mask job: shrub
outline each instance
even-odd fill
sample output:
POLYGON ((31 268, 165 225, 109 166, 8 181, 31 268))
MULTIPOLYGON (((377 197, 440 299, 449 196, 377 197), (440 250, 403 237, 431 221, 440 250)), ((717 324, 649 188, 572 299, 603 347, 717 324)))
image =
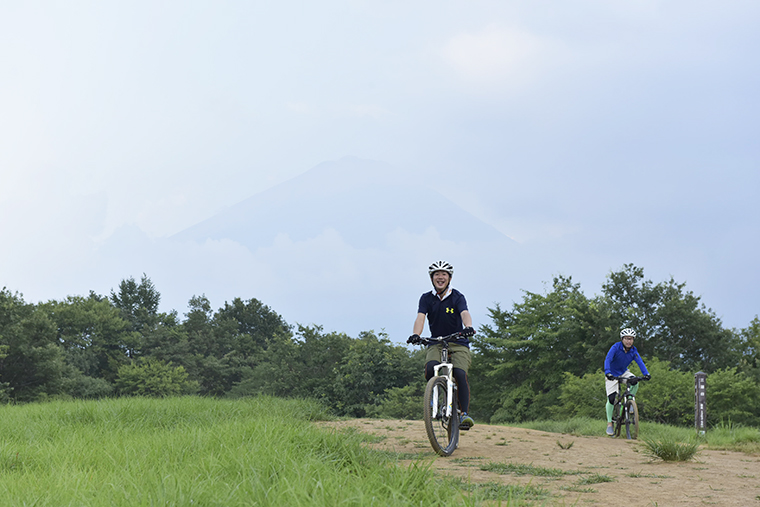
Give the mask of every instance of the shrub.
MULTIPOLYGON (((692 373, 675 370, 671 370, 669 362, 652 358, 646 360, 647 367, 652 376, 652 381, 641 383, 636 398, 642 420, 677 425, 694 425, 694 378, 692 373)), ((634 373, 638 373, 638 369, 634 373)))
POLYGON ((393 418, 417 420, 422 419, 423 414, 422 407, 425 383, 422 381, 416 381, 406 386, 398 388, 387 389, 378 405, 367 407, 367 416, 381 418, 393 418))
POLYGON ((188 381, 188 375, 183 366, 173 367, 171 362, 167 363, 154 359, 139 360, 119 368, 116 384, 120 394, 126 395, 153 396, 157 397, 174 396, 182 394, 192 394, 197 391, 198 386, 197 382, 188 381))
POLYGON ((748 425, 758 424, 758 416, 760 416, 760 394, 757 383, 744 372, 738 372, 736 367, 716 371, 707 377, 707 410, 709 419, 714 423, 718 421, 729 421, 733 423, 748 425))
POLYGON ((81 374, 75 374, 63 381, 65 394, 75 398, 86 399, 95 399, 107 397, 112 395, 114 391, 113 385, 106 380, 101 378, 95 378, 81 374))
POLYGON ((601 369, 593 373, 588 373, 579 377, 565 371, 564 378, 559 397, 560 404, 551 410, 553 416, 557 419, 568 419, 574 417, 588 417, 598 419, 604 417, 605 398, 604 377, 601 369))

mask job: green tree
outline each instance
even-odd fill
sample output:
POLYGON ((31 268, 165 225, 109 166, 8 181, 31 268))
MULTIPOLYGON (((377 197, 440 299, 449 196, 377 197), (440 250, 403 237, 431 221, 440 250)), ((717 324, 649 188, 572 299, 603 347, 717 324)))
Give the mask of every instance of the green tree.
POLYGON ((226 371, 227 366, 221 361, 225 354, 232 352, 232 347, 225 349, 216 342, 216 326, 214 322, 214 314, 210 302, 205 295, 191 297, 189 301, 186 317, 181 326, 187 338, 187 348, 192 365, 187 366, 189 372, 193 372, 191 377, 199 382, 199 393, 203 395, 222 396, 228 389, 229 383, 224 381, 231 373, 226 371))
MULTIPOLYGON (((200 393, 219 396, 230 392, 235 385, 241 385, 245 379, 249 379, 257 366, 266 361, 265 353, 272 344, 281 345, 292 338, 290 327, 280 316, 258 300, 252 299, 246 301, 236 298, 212 315, 210 304, 204 295, 190 300, 190 310, 183 325, 188 341, 187 346, 194 362, 192 370, 200 383, 200 393)), ((238 396, 251 385, 247 381, 242 388, 238 388, 238 396)))
POLYGON ((337 396, 336 391, 340 376, 339 367, 345 360, 355 340, 344 333, 324 333, 322 326, 305 326, 299 325, 294 339, 282 339, 271 344, 261 356, 261 360, 238 386, 233 390, 236 395, 260 393, 318 399, 323 401, 329 406, 334 407, 337 396))
POLYGON ((159 359, 164 362, 183 366, 193 379, 197 377, 196 366, 197 361, 192 352, 187 328, 177 321, 177 314, 173 311, 167 314, 161 312, 158 316, 158 324, 144 335, 144 343, 143 357, 159 359))
POLYGON ((301 374, 302 366, 299 355, 298 346, 290 337, 278 336, 270 340, 269 345, 266 350, 262 352, 261 357, 255 366, 250 367, 243 372, 241 381, 235 384, 230 391, 230 396, 238 397, 263 394, 281 397, 288 397, 293 396, 299 385, 306 380, 301 374))
POLYGON ((78 370, 86 377, 113 382, 120 366, 129 362, 127 351, 130 335, 129 322, 122 317, 121 312, 106 299, 92 292, 88 297, 70 296, 62 301, 50 301, 40 306, 40 310, 46 312, 57 328, 57 340, 64 353, 67 363, 78 370))
POLYGON ((611 273, 602 288, 603 294, 600 304, 606 306, 613 322, 617 322, 620 327, 632 327, 637 331, 636 348, 670 363, 672 367, 685 371, 700 370, 709 372, 737 364, 741 355, 741 344, 738 336, 732 330, 724 329, 719 318, 701 303, 699 297, 685 289, 685 283, 678 283, 671 278, 668 282, 655 284, 649 280, 645 280, 642 268, 627 263, 620 271, 611 273))
POLYGON ((255 355, 268 347, 269 342, 278 336, 291 336, 291 328, 282 317, 258 300, 253 298, 246 301, 236 297, 231 303, 225 302, 224 306, 215 314, 215 320, 220 330, 225 334, 229 334, 224 342, 228 344, 230 348, 247 357, 255 355))
POLYGON ((112 290, 110 297, 111 303, 120 311, 121 315, 129 324, 131 334, 125 338, 125 352, 129 358, 135 358, 141 354, 144 336, 158 325, 160 320, 158 309, 161 296, 148 276, 143 274, 139 284, 131 277, 120 282, 118 292, 112 290))
POLYGON ((14 401, 32 401, 60 393, 66 369, 61 348, 57 344, 57 336, 55 324, 44 312, 38 310, 34 305, 25 303, 20 295, 11 293, 5 287, 0 292, 0 347, 3 347, 5 357, 0 360, 0 383, 6 386, 2 391, 14 401))
POLYGON ((484 325, 474 338, 472 347, 476 351, 471 372, 473 399, 473 412, 479 417, 488 418, 495 417, 494 421, 516 421, 547 418, 550 407, 554 405, 566 372, 578 375, 600 367, 609 344, 606 337, 599 332, 599 312, 569 277, 558 276, 554 280, 551 290, 545 294, 525 292, 522 303, 515 303, 512 311, 503 311, 498 304, 488 312, 494 325, 484 325))
MULTIPOLYGON (((324 333, 320 326, 309 327, 299 326, 296 340, 282 336, 269 342, 267 349, 263 351, 258 362, 243 374, 243 379, 231 389, 230 396, 244 396, 262 394, 318 399, 339 415, 363 416, 370 412, 377 413, 374 407, 381 404, 390 390, 404 388, 413 380, 421 378, 422 359, 412 358, 405 347, 392 344, 384 334, 377 335, 373 332, 362 332, 357 340, 340 333, 324 333)), ((414 403, 418 408, 421 402, 419 397, 414 403)))
POLYGON ((740 369, 748 375, 752 377, 759 386, 760 384, 760 318, 756 315, 747 328, 741 330, 740 334, 743 345, 742 358, 740 362, 740 369))
MULTIPOLYGON (((10 399, 11 388, 9 383, 0 381, 0 403, 6 404, 10 399)), ((8 355, 9 345, 0 345, 0 365, 2 365, 4 360, 8 355)), ((0 343, 3 343, 3 338, 0 334, 0 343)), ((1 376, 0 380, 2 380, 1 376)))
POLYGON ((293 391, 294 395, 301 397, 312 397, 327 401, 332 406, 332 401, 336 395, 336 387, 340 376, 339 367, 348 355, 354 339, 343 333, 332 332, 326 334, 321 326, 299 326, 296 336, 299 358, 299 368, 297 372, 300 381, 293 391))
POLYGON ((335 397, 332 401, 335 409, 339 414, 363 418, 367 413, 368 407, 380 404, 383 395, 389 388, 406 386, 419 376, 420 365, 412 364, 407 348, 392 344, 384 333, 377 336, 373 331, 361 333, 358 339, 354 340, 338 368, 338 377, 335 389, 335 397))

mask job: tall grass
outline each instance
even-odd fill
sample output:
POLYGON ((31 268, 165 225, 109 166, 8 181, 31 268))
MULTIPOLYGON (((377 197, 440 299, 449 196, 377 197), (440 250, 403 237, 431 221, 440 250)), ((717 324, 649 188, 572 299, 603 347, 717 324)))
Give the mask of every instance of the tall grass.
MULTIPOLYGON (((474 488, 465 493, 455 482, 435 479, 428 463, 420 462, 408 467, 396 467, 398 460, 392 454, 375 452, 362 445, 361 433, 337 433, 308 423, 326 416, 318 404, 304 401, 284 400, 264 397, 238 400, 221 400, 187 397, 163 399, 126 399, 62 402, 0 407, 0 498, 5 506, 251 506, 336 506, 479 505, 490 493, 474 488)), ((520 492, 510 491, 517 499, 501 505, 520 505, 520 492)))

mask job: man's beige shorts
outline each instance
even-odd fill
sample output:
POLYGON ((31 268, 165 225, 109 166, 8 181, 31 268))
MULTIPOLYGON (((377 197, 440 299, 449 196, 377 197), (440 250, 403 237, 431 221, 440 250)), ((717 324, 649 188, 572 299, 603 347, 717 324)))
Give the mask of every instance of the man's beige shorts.
MULTIPOLYGON (((463 345, 453 343, 449 345, 449 358, 455 368, 463 369, 467 373, 471 364, 471 354, 469 348, 463 345)), ((442 345, 440 344, 426 348, 426 363, 430 361, 436 361, 440 362, 440 357, 442 345)))

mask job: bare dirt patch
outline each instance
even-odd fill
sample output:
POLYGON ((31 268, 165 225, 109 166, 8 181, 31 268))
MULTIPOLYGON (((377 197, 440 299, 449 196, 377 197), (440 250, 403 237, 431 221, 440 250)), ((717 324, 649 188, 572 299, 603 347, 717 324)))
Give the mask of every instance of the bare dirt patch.
POLYGON ((432 466, 438 473, 457 476, 475 483, 493 483, 541 486, 555 495, 548 503, 552 505, 617 505, 622 503, 631 507, 648 506, 713 505, 726 506, 760 506, 760 456, 728 451, 701 450, 696 460, 684 463, 668 463, 650 459, 643 451, 643 443, 607 437, 581 437, 519 428, 478 424, 461 436, 459 448, 448 458, 439 457, 431 450, 422 421, 361 419, 322 423, 339 429, 352 427, 377 437, 378 441, 369 445, 375 448, 413 454, 432 461, 432 466), (573 474, 550 477, 486 471, 480 468, 493 463, 511 464, 562 470, 573 474), (611 478, 612 482, 582 484, 584 480, 598 475, 611 478))

